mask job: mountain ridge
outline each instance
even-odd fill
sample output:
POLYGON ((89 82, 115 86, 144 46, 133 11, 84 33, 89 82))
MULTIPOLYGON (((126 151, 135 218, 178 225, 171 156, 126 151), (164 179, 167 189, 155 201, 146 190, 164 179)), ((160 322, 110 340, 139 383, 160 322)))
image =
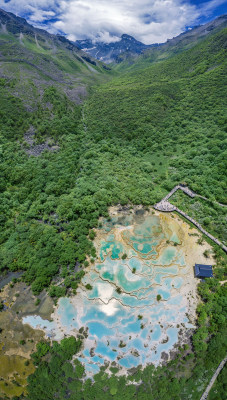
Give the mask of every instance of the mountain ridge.
POLYGON ((197 26, 185 32, 183 32, 179 35, 170 39, 165 42, 153 47, 146 49, 138 56, 131 55, 125 53, 117 57, 115 61, 119 65, 119 69, 129 67, 129 68, 135 64, 135 69, 137 66, 137 58, 148 65, 152 62, 161 61, 183 51, 187 50, 191 48, 202 40, 207 36, 212 33, 218 32, 227 26, 227 14, 217 17, 217 18, 205 24, 197 26))
POLYGON ((20 33, 29 34, 36 34, 38 33, 47 37, 53 39, 55 38, 68 43, 69 45, 70 43, 74 48, 75 44, 69 40, 65 37, 59 34, 52 34, 45 30, 46 29, 37 28, 30 24, 29 24, 25 18, 18 16, 10 12, 5 11, 4 9, 0 8, 0 21, 3 29, 6 28, 6 30, 14 34, 20 33))
POLYGON ((128 60, 133 63, 135 59, 142 55, 143 57, 149 56, 149 52, 160 53, 170 49, 174 46, 180 47, 188 44, 184 42, 196 42, 201 39, 212 31, 222 29, 223 25, 227 25, 227 15, 223 15, 205 24, 196 26, 176 36, 171 39, 167 39, 166 42, 160 43, 155 43, 148 45, 146 45, 141 42, 137 41, 134 37, 127 34, 123 34, 120 41, 108 43, 100 42, 95 42, 90 39, 78 40, 74 43, 80 48, 95 58, 108 64, 111 63, 116 63, 118 64, 124 61, 128 60))
POLYGON ((16 94, 20 97, 28 109, 36 108, 37 98, 43 95, 45 88, 53 84, 58 86, 58 89, 65 93, 73 102, 81 103, 86 95, 88 88, 96 82, 103 79, 108 73, 106 66, 83 51, 65 37, 60 35, 54 35, 44 30, 36 28, 29 24, 24 18, 18 17, 13 14, 0 9, 0 43, 1 47, 0 56, 0 60, 1 76, 10 81, 15 80, 15 87, 10 89, 12 94, 16 94))
POLYGON ((109 43, 101 42, 96 42, 90 39, 78 40, 74 43, 80 48, 95 58, 109 64, 116 61, 119 56, 123 53, 129 53, 134 56, 141 54, 144 50, 152 47, 157 46, 157 44, 147 45, 137 40, 133 36, 126 34, 122 34, 119 41, 109 43))

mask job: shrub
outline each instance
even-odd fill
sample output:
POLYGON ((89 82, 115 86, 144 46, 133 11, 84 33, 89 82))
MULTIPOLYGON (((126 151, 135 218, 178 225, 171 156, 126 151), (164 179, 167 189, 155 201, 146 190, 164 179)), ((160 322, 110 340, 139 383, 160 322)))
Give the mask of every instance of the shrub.
POLYGON ((93 289, 92 285, 88 283, 88 284, 85 285, 86 289, 88 290, 92 290, 93 289))

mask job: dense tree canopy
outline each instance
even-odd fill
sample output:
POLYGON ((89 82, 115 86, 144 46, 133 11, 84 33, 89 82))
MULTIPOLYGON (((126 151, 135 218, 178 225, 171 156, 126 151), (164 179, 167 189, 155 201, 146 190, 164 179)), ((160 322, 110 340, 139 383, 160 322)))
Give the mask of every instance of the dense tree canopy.
MULTIPOLYGON (((96 253, 92 241, 95 236, 92 229, 98 226, 99 215, 108 216, 108 206, 115 204, 141 204, 148 206, 160 200, 176 183, 185 182, 194 190, 210 200, 197 203, 177 197, 173 200, 222 240, 226 239, 225 211, 215 201, 226 204, 226 121, 224 98, 226 94, 226 59, 225 52, 226 30, 210 36, 191 49, 143 69, 113 77, 111 81, 94 89, 82 109, 71 102, 59 87, 47 87, 35 110, 28 111, 19 98, 12 94, 13 81, 5 79, 0 80, 0 270, 24 270, 23 278, 36 295, 49 286, 49 295, 56 298, 64 295, 72 289, 74 294, 88 264, 87 255, 95 259, 96 253), (24 135, 30 131, 34 132, 35 145, 51 141, 51 150, 47 149, 39 156, 28 154, 29 146, 24 135)), ((199 293, 203 301, 198 308, 198 326, 192 341, 192 349, 180 349, 179 354, 165 367, 156 369, 152 366, 133 371, 129 378, 116 376, 115 371, 110 378, 105 373, 105 367, 93 380, 84 378, 84 368, 74 357, 81 345, 80 339, 70 338, 58 343, 40 343, 33 357, 37 370, 28 380, 28 400, 64 399, 79 400, 104 399, 172 400, 185 399, 198 400, 215 369, 226 353, 226 287, 214 279, 200 284, 199 293)), ((214 271, 217 278, 223 279, 226 258, 222 250, 215 247, 218 268, 214 271)), ((226 370, 224 370, 216 384, 224 394, 226 370)), ((211 400, 215 398, 215 388, 210 395, 211 400)))

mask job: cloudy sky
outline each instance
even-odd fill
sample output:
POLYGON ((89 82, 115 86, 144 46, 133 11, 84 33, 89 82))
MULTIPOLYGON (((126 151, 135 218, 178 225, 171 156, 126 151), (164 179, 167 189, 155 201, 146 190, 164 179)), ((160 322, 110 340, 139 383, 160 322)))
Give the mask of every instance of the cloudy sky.
POLYGON ((0 0, 0 7, 6 10, 26 18, 28 22, 37 27, 41 27, 53 33, 60 33, 64 34, 71 40, 88 38, 102 40, 106 42, 116 41, 124 32, 147 44, 160 43, 179 34, 186 29, 199 24, 204 23, 222 14, 227 13, 227 5, 225 0, 109 0, 0 0))

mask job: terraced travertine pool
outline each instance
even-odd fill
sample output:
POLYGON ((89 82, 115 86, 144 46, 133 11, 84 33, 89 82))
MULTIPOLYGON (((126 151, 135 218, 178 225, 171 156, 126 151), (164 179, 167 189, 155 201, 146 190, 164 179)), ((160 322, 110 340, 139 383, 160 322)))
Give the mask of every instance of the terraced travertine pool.
POLYGON ((118 212, 112 208, 110 220, 103 219, 102 228, 98 229, 95 241, 97 252, 97 258, 95 263, 90 265, 75 296, 66 298, 61 298, 52 316, 53 322, 44 320, 38 316, 30 316, 22 318, 24 323, 29 323, 32 327, 43 329, 47 336, 58 340, 67 335, 77 335, 82 326, 86 332, 83 349, 78 359, 84 364, 88 376, 97 373, 102 365, 116 365, 123 371, 141 365, 145 366, 150 363, 157 364, 169 357, 169 353, 178 342, 181 334, 194 326, 190 323, 195 319, 196 297, 196 280, 194 276, 192 265, 193 259, 190 255, 196 245, 195 238, 189 235, 189 226, 173 217, 159 213, 146 212, 142 209, 118 212), (85 288, 88 283, 93 287, 90 291, 85 288))

